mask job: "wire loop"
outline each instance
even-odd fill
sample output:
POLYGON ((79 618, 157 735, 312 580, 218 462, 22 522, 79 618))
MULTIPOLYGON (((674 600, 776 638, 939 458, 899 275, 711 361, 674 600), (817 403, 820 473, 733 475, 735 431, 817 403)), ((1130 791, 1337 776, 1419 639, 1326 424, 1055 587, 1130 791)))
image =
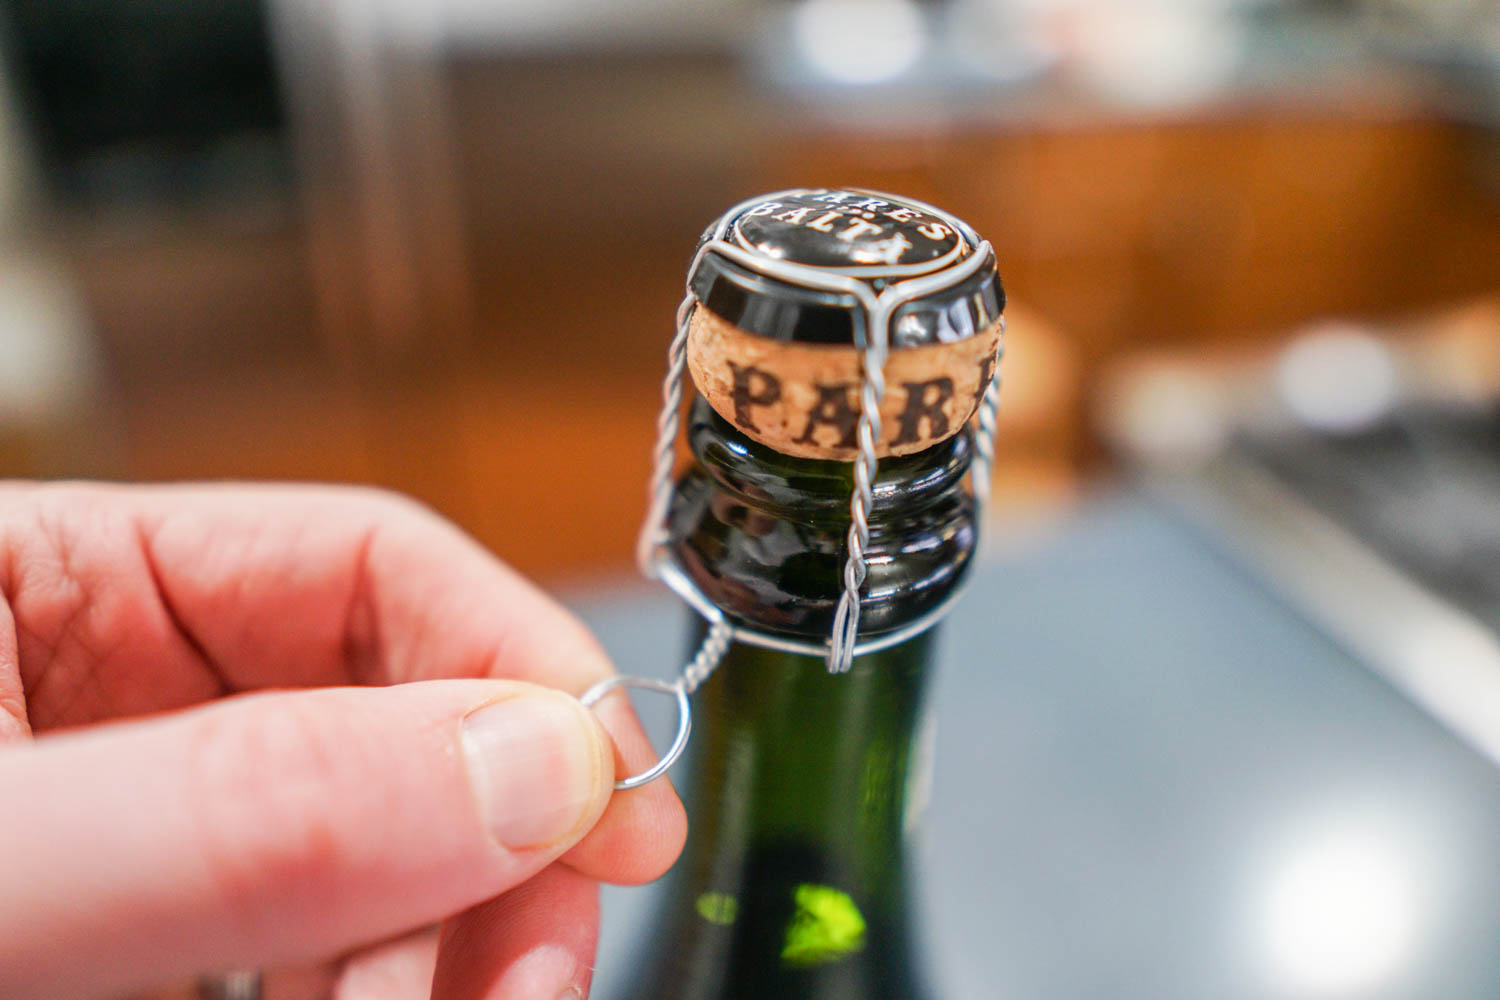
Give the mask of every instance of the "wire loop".
POLYGON ((579 699, 585 707, 591 707, 608 693, 620 687, 648 690, 675 696, 678 710, 678 727, 673 741, 665 753, 651 766, 637 774, 618 780, 614 784, 615 790, 627 790, 643 786, 664 774, 681 755, 686 747, 691 730, 691 712, 687 690, 681 680, 669 682, 653 678, 624 675, 616 675, 599 682, 587 690, 579 699))

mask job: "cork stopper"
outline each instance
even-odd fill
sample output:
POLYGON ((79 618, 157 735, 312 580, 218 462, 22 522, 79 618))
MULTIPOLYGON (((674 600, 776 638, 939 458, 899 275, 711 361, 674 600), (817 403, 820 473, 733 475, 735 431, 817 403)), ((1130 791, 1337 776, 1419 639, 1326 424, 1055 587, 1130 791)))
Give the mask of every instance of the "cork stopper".
POLYGON ((688 284, 698 303, 689 327, 686 363, 699 392, 720 415, 763 445, 796 457, 848 461, 855 457, 863 371, 862 356, 876 323, 887 324, 886 393, 882 403, 877 457, 921 452, 960 431, 977 410, 996 368, 1004 297, 992 254, 967 225, 938 209, 888 194, 852 189, 811 189, 769 195, 737 206, 707 234, 688 284))

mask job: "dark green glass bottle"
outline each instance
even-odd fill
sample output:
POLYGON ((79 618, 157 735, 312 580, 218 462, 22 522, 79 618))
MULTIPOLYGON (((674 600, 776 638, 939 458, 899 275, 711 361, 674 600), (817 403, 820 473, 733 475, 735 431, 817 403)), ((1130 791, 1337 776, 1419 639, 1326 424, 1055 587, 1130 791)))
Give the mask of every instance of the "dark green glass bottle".
MULTIPOLYGON (((933 622, 967 574, 976 544, 976 503, 966 483, 976 439, 965 427, 994 372, 994 348, 966 343, 996 333, 1003 297, 988 248, 952 218, 886 194, 823 190, 780 194, 740 206, 719 225, 718 238, 747 252, 700 253, 690 283, 701 342, 688 348, 688 362, 702 397, 692 409, 688 434, 695 462, 672 491, 663 531, 664 554, 690 589, 742 631, 694 696, 689 768, 677 780, 690 815, 688 844, 664 885, 664 901, 641 961, 618 1000, 918 1000, 932 997, 913 926, 907 854, 928 781, 923 698, 937 645, 933 622), (798 272, 766 264, 757 255, 866 279, 876 294, 899 279, 961 265, 962 275, 905 300, 889 326, 926 351, 924 368, 892 362, 894 390, 881 442, 905 447, 884 448, 871 487, 858 634, 865 645, 845 673, 831 672, 823 655, 846 583, 860 382, 839 380, 840 348, 858 363, 868 335, 869 300, 796 284, 798 272), (786 639, 799 651, 773 648, 786 639)), ((708 627, 695 615, 694 649, 708 627)))

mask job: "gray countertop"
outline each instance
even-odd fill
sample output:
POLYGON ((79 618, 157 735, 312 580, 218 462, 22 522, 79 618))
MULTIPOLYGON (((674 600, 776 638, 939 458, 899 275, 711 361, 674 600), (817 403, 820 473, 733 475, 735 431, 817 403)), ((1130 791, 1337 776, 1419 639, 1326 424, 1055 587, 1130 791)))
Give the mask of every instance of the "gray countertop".
MULTIPOLYGON (((933 796, 916 856, 922 874, 924 923, 938 983, 946 997, 1111 998, 1489 998, 1500 994, 1500 781, 1492 767, 1337 646, 1170 512, 1144 499, 1121 495, 1086 504, 1066 520, 995 545, 945 629, 934 693, 939 732, 933 796)), ((686 615, 666 590, 640 585, 576 603, 624 671, 666 676, 680 656, 686 615)), ((606 889, 596 997, 614 997, 653 902, 650 888, 606 889)))

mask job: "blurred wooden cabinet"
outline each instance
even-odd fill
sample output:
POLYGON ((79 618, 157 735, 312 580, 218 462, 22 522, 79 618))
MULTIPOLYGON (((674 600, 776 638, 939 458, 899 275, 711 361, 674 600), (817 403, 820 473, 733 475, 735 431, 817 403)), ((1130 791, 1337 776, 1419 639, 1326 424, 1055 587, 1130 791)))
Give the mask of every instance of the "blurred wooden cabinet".
POLYGON ((1082 120, 1061 126, 996 122, 882 134, 836 129, 756 104, 718 63, 660 64, 644 57, 572 74, 564 67, 457 64, 445 81, 455 174, 443 226, 461 219, 471 330, 425 357, 420 348, 397 366, 329 356, 310 273, 307 220, 293 217, 238 234, 186 217, 101 241, 75 234, 70 254, 106 348, 124 433, 116 472, 137 479, 255 476, 377 481, 415 492, 525 570, 551 579, 604 569, 625 571, 643 504, 647 461, 665 347, 693 241, 712 213, 756 191, 808 184, 859 184, 929 199, 968 219, 995 244, 1015 310, 998 475, 1024 490, 1063 490, 1100 455, 1087 422, 1088 402, 1101 367, 1120 351, 1209 340, 1234 341, 1329 314, 1398 314, 1500 287, 1500 203, 1486 195, 1467 154, 1474 131, 1409 109, 1240 108, 1171 121, 1082 120))

